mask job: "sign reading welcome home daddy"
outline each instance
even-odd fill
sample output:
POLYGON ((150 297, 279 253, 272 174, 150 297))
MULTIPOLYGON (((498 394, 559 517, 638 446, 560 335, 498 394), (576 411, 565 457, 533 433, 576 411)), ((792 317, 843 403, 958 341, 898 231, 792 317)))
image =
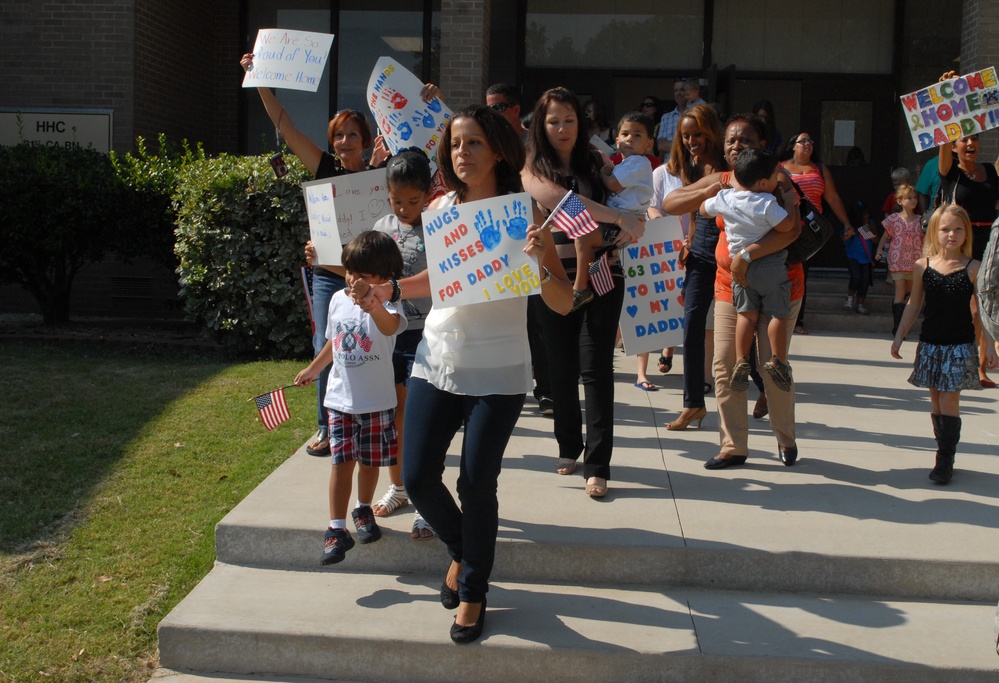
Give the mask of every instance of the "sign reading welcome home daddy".
POLYGON ((334 36, 330 34, 308 32, 286 29, 262 29, 258 32, 253 51, 253 68, 244 74, 243 88, 270 87, 317 92, 328 59, 334 36))
POLYGON ((535 258, 524 253, 528 226, 533 217, 530 194, 518 193, 424 212, 422 217, 433 306, 443 308, 524 296, 541 292, 540 269, 535 258))
POLYGON ((916 151, 923 151, 994 128, 999 127, 999 82, 994 66, 982 70, 934 84, 900 98, 906 120, 916 151))
POLYGON ((682 344, 684 314, 682 293, 685 271, 677 257, 683 242, 683 235, 679 216, 667 216, 648 221, 643 239, 620 249, 622 267, 625 274, 625 296, 620 318, 622 338, 628 355, 659 350, 668 347, 682 344))

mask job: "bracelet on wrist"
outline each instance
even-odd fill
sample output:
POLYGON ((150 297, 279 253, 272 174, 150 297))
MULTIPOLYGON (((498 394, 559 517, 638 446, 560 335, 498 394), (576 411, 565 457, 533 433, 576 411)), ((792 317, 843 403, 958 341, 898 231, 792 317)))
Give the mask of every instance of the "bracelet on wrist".
POLYGON ((539 279, 539 284, 543 285, 552 280, 552 275, 550 271, 546 267, 542 266, 541 268, 543 273, 543 277, 539 279))
POLYGON ((401 299, 401 286, 398 281, 394 279, 390 279, 389 282, 392 288, 392 293, 390 299, 390 303, 394 304, 398 303, 401 299))

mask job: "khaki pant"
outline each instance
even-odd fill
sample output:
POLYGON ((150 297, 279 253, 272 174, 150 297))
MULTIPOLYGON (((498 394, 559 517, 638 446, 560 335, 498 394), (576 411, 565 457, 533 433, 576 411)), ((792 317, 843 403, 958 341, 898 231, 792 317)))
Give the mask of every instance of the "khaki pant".
MULTIPOLYGON (((735 455, 748 455, 748 392, 736 393, 731 390, 730 381, 731 373, 736 361, 735 341, 737 312, 733 304, 716 300, 714 318, 714 359, 715 389, 719 416, 720 452, 735 455)), ((794 411, 795 392, 793 387, 787 392, 778 389, 762 366, 772 355, 767 330, 768 317, 760 315, 757 327, 757 358, 767 397, 771 428, 775 435, 779 446, 788 447, 796 445, 794 411)), ((786 320, 786 333, 789 346, 801 299, 791 302, 790 314, 786 320)))

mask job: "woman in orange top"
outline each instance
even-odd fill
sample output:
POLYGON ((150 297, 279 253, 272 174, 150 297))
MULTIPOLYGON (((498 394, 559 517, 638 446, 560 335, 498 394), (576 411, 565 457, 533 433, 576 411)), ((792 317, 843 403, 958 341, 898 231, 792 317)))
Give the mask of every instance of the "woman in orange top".
MULTIPOLYGON (((729 379, 736 361, 735 346, 735 327, 737 315, 732 296, 732 279, 744 284, 746 270, 750 261, 786 248, 800 234, 800 228, 786 233, 771 232, 747 248, 734 260, 730 257, 725 231, 721 229, 715 254, 718 267, 715 280, 715 335, 714 366, 720 437, 720 453, 705 463, 706 469, 718 469, 745 464, 748 456, 748 414, 747 393, 732 392, 729 379)), ((767 373, 762 373, 771 419, 771 427, 777 439, 779 459, 788 467, 797 460, 794 420, 794 389, 785 392, 777 389, 767 373)), ((730 184, 731 173, 715 173, 668 195, 661 206, 666 213, 676 215, 688 212, 730 184)), ((730 166, 745 148, 766 148, 763 123, 754 115, 734 115, 729 121, 724 135, 724 152, 730 166)), ((788 328, 793 328, 796 313, 804 291, 804 274, 800 263, 789 266, 789 278, 791 282, 791 314, 788 319, 788 328)), ((768 358, 772 355, 766 331, 767 319, 761 315, 757 331, 758 357, 768 358)), ((786 178, 782 175, 782 189, 793 192, 786 178)), ((793 329, 787 329, 789 343, 793 329)))

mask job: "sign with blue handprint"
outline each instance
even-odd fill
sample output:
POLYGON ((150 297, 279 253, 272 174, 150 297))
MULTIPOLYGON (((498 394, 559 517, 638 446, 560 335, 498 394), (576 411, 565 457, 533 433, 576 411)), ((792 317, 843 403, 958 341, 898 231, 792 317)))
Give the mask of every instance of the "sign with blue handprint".
POLYGON ((682 292, 686 269, 679 263, 678 255, 683 243, 683 233, 679 218, 675 216, 667 216, 648 221, 643 239, 620 249, 621 265, 625 275, 625 295, 620 317, 620 328, 627 355, 661 350, 666 347, 682 344, 684 315, 682 292))
POLYGON ((524 253, 532 205, 529 193, 519 193, 427 211, 422 216, 433 304, 437 309, 525 296, 540 293, 540 269, 535 258, 524 253))
POLYGON ((414 146, 423 149, 431 160, 432 168, 436 171, 436 154, 441 135, 452 115, 450 110, 437 96, 428 102, 421 99, 420 93, 424 85, 416 76, 390 57, 381 57, 376 64, 369 80, 367 91, 367 98, 371 112, 390 152, 394 154, 401 149, 414 146))

